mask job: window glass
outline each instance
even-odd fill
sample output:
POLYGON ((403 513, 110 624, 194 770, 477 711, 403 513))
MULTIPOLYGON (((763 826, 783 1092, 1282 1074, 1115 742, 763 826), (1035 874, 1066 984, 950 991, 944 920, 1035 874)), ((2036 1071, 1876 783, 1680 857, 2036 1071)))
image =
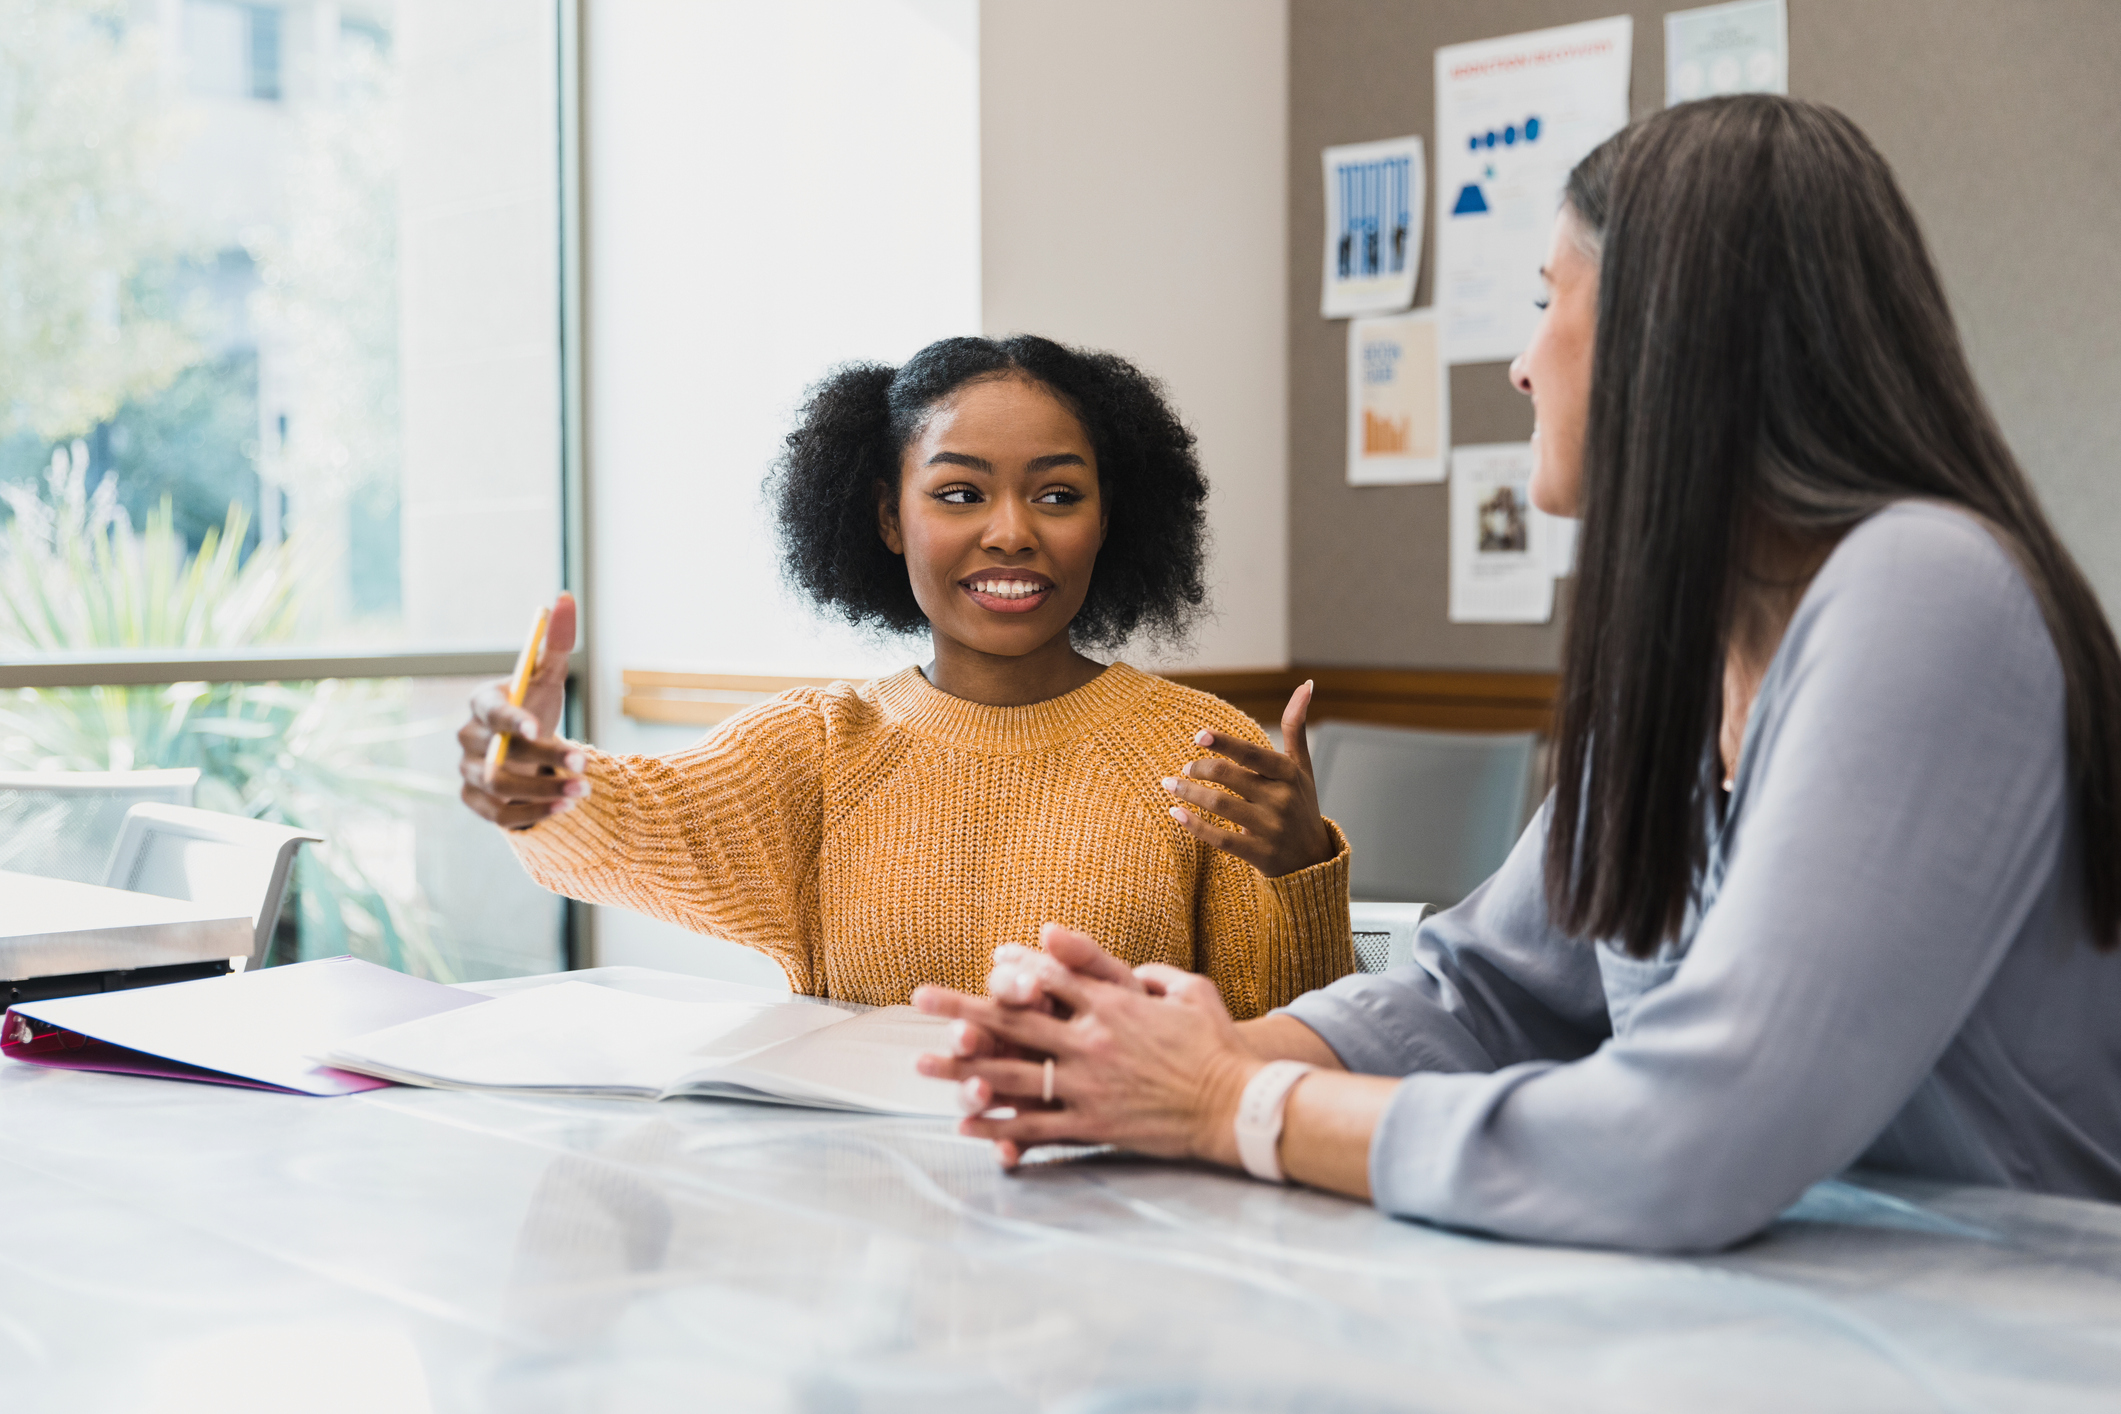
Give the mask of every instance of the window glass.
MULTIPOLYGON (((561 563, 557 15, 553 0, 283 0, 0 0, 0 663, 127 658, 177 650, 239 660, 308 648, 366 657, 428 647, 516 648, 532 607, 556 592, 561 563)), ((303 852, 275 961, 347 951, 445 980, 547 970, 562 965, 562 905, 526 879, 501 836, 458 803, 455 740, 471 682, 442 678, 102 686, 88 666, 71 686, 0 691, 0 772, 201 770, 195 804, 316 829, 327 843, 303 852)))
MULTIPOLYGON (((103 0, 13 0, 0 67, 0 302, 0 486, 30 491, 80 465, 89 493, 114 483, 117 508, 137 527, 162 516, 194 553, 213 535, 251 552, 289 546, 303 580, 261 643, 338 648, 509 644, 534 604, 556 590, 560 565, 556 20, 551 0, 445 4, 103 0)), ((55 641, 47 635, 28 647, 57 652, 164 644, 55 641)))
POLYGON ((502 834, 464 809, 457 794, 455 733, 474 682, 463 679, 422 679, 20 689, 0 693, 0 771, 37 773, 0 782, 0 866, 99 882, 118 821, 89 800, 60 800, 41 794, 34 782, 61 772, 193 767, 201 772, 192 801, 197 807, 295 825, 325 836, 299 853, 270 964, 348 953, 436 980, 455 981, 555 971, 564 967, 562 901, 530 882, 502 834))

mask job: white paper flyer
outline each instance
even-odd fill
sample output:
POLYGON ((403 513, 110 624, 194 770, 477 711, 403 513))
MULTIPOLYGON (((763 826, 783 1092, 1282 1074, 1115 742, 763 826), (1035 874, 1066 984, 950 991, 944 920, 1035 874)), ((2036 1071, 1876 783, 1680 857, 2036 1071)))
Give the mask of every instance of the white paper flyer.
POLYGON ((1701 98, 1745 92, 1787 93, 1787 0, 1739 0, 1729 3, 1665 14, 1666 54, 1666 107, 1701 98))
POLYGON ((1446 360, 1452 364, 1509 360, 1529 342, 1541 290, 1538 275, 1569 169, 1595 146, 1627 123, 1632 39, 1632 18, 1619 17, 1437 49, 1435 58, 1438 236, 1435 288, 1446 360))

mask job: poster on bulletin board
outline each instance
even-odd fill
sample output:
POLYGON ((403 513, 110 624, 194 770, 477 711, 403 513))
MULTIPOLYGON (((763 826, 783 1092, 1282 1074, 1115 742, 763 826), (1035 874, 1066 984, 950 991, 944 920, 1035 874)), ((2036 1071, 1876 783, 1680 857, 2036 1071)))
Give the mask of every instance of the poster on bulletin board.
POLYGON ((1426 184, 1423 141, 1418 135, 1396 139, 1327 148, 1323 154, 1326 219, 1321 313, 1328 319, 1405 310, 1412 304, 1420 259, 1426 184))
POLYGON ((1553 523, 1531 505, 1529 487, 1534 457, 1530 443, 1461 446, 1451 451, 1448 621, 1455 623, 1546 623, 1552 618, 1554 570, 1547 541, 1553 523))
POLYGON ((1539 274, 1569 170, 1594 147, 1628 122, 1633 19, 1624 16, 1442 48, 1435 52, 1438 237, 1434 286, 1446 360, 1453 364, 1509 360, 1524 350, 1534 326, 1541 289, 1539 274))
POLYGON ((1786 94, 1788 34, 1786 0, 1740 0, 1666 14, 1666 107, 1701 98, 1747 92, 1786 94))
POLYGON ((1357 486, 1440 482, 1444 479, 1448 444, 1448 402, 1433 310, 1423 309, 1400 315, 1350 320, 1348 350, 1348 484, 1357 486))

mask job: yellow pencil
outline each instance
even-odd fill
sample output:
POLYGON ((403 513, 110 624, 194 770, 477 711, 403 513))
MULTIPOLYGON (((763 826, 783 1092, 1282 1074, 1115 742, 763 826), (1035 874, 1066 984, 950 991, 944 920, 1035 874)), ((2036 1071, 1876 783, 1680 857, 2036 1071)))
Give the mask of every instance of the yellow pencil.
MULTIPOLYGON (((509 692, 509 703, 519 708, 526 697, 530 683, 541 661, 550 615, 549 608, 539 607, 528 638, 516 664, 509 692)), ((505 761, 511 740, 509 733, 498 733, 490 740, 485 759, 485 775, 489 781, 494 779, 505 761)))

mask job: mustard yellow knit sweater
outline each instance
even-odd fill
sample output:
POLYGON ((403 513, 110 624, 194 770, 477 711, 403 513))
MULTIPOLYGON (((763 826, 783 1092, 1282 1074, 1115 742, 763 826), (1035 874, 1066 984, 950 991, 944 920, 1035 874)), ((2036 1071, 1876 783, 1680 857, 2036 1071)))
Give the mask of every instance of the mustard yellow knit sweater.
POLYGON ((1249 1018, 1352 971, 1347 847, 1335 827, 1336 858, 1276 880, 1194 840, 1172 820, 1160 780, 1204 753, 1191 739, 1203 726, 1265 744, 1254 722, 1221 700, 1115 663, 1084 687, 1042 704, 1004 709, 965 702, 933 688, 916 667, 873 682, 791 690, 729 719, 693 748, 667 757, 615 756, 584 747, 591 792, 570 810, 509 837, 529 872, 544 887, 587 901, 614 904, 751 946, 776 960, 796 991, 861 1003, 901 1003, 923 982, 981 991, 997 944, 1034 944, 1048 919, 1085 931, 1132 965, 1157 960, 1211 976, 1234 1015, 1249 1018))

